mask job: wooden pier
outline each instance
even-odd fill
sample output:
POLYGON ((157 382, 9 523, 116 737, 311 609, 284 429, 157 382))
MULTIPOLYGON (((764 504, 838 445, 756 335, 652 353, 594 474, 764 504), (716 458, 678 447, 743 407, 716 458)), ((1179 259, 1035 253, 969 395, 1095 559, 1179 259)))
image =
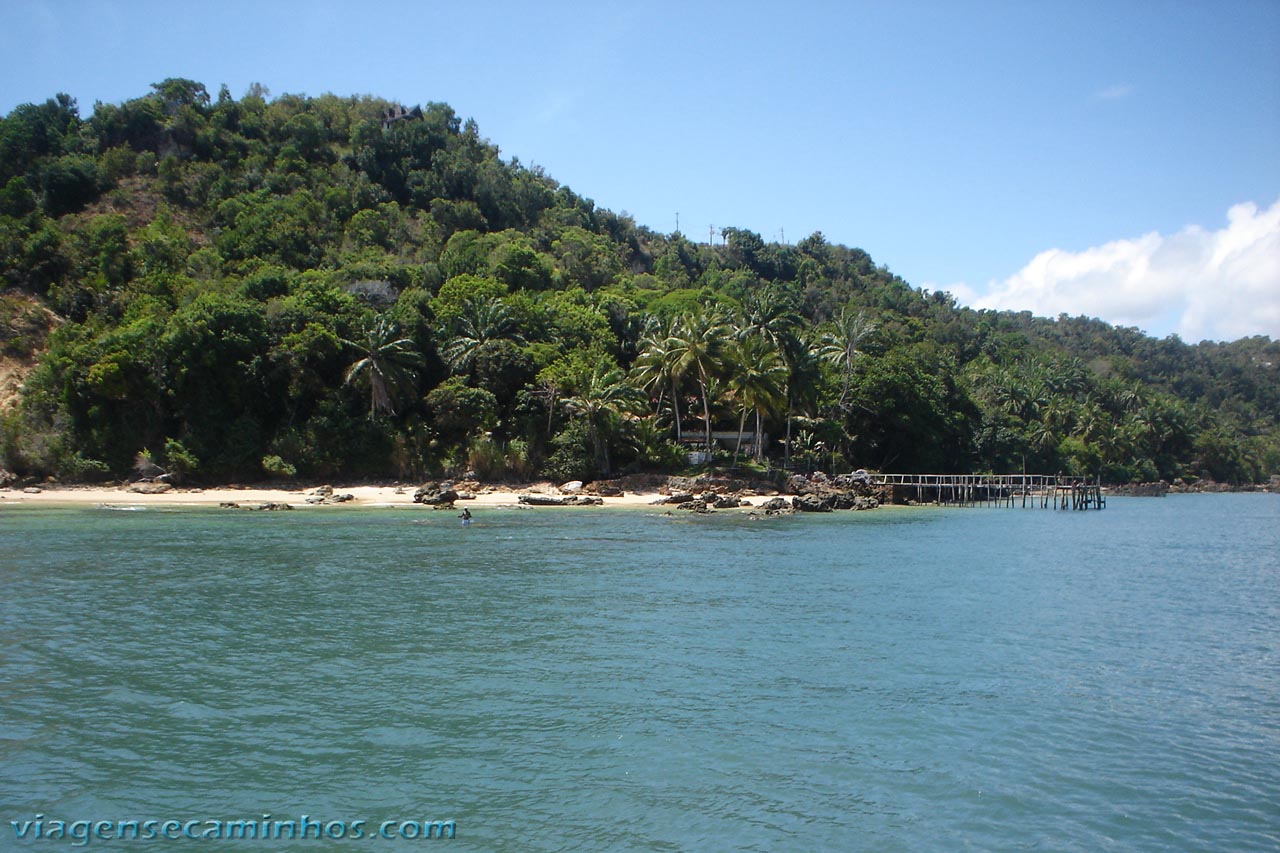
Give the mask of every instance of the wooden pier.
POLYGON ((871 484, 893 487, 895 503, 901 499, 922 503, 961 506, 991 506, 1072 510, 1105 509, 1106 501, 1102 493, 1100 480, 1078 476, 1031 474, 870 474, 871 484))

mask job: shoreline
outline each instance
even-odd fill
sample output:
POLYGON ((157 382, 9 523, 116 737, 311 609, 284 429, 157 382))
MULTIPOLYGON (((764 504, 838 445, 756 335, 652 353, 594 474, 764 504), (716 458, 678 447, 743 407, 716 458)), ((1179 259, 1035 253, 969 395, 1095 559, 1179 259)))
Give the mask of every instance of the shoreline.
MULTIPOLYGON (((334 495, 353 495, 351 500, 329 503, 307 503, 316 487, 297 488, 271 487, 173 489, 159 494, 149 494, 130 491, 128 487, 88 486, 39 487, 39 493, 29 493, 21 488, 0 488, 0 508, 25 506, 62 507, 130 506, 216 508, 224 504, 235 503, 246 509, 265 504, 286 504, 294 510, 334 507, 375 509, 391 507, 414 508, 434 512, 435 506, 413 502, 415 486, 391 485, 333 486, 334 495)), ((523 495, 562 496, 557 489, 505 488, 478 492, 472 497, 457 500, 452 508, 505 508, 523 506, 518 499, 523 495)), ((655 490, 628 492, 621 496, 602 497, 603 507, 635 507, 658 508, 665 495, 655 490)), ((741 509, 753 509, 777 496, 744 496, 752 505, 741 509)), ((575 509, 572 505, 547 509, 575 509)), ((792 495, 778 495, 790 501, 792 495)))

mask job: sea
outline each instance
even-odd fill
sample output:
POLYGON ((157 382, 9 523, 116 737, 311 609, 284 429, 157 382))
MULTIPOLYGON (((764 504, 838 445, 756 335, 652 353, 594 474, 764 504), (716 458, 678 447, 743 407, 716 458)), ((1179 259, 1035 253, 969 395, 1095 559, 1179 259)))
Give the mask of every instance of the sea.
POLYGON ((1280 848, 1280 495, 1230 494, 1110 499, 1105 511, 921 507, 774 518, 725 511, 706 516, 660 509, 479 509, 465 528, 450 511, 322 508, 285 512, 190 509, 0 507, 0 850, 116 849, 199 850, 850 850, 1275 850, 1280 848))

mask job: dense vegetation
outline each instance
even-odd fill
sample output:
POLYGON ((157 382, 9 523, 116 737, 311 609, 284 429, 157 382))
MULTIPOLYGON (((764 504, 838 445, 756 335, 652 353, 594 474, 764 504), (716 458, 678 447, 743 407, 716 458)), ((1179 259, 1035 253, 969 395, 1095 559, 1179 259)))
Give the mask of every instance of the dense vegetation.
POLYGON ((19 473, 88 479, 125 475, 141 451, 173 472, 211 480, 270 476, 404 478, 474 470, 482 476, 571 478, 684 467, 686 451, 708 444, 710 430, 770 433, 773 444, 718 450, 716 463, 865 467, 891 471, 1064 471, 1098 473, 1115 482, 1193 475, 1243 482, 1280 469, 1280 345, 1265 338, 1193 346, 1086 319, 960 309, 947 294, 916 291, 862 251, 828 243, 818 232, 793 245, 767 243, 749 230, 726 228, 722 245, 657 234, 572 192, 539 170, 501 159, 497 148, 442 103, 408 111, 371 97, 270 97, 259 85, 238 100, 188 80, 168 79, 123 105, 97 104, 87 119, 68 96, 18 107, 0 122, 0 346, 10 358, 40 358, 0 433, 0 464, 19 473), (58 322, 38 323, 44 305, 58 322))

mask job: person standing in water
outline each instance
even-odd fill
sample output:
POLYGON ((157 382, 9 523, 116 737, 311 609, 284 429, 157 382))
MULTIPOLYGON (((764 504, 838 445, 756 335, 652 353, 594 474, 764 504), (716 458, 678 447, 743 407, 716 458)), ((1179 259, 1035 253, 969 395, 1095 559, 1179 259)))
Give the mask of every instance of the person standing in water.
POLYGON ((462 520, 464 524, 471 522, 472 517, 469 509, 464 507, 461 515, 459 516, 462 520))

